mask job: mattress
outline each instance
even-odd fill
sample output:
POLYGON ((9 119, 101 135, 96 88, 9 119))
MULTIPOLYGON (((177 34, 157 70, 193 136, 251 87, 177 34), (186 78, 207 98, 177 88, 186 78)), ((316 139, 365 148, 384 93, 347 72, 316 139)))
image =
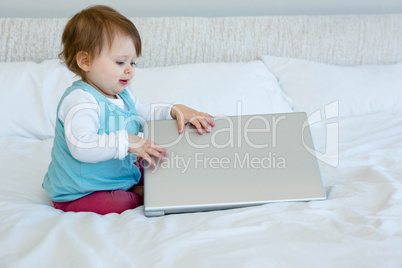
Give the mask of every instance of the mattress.
POLYGON ((154 218, 144 217, 143 206, 117 214, 100 215, 85 212, 75 213, 56 210, 41 187, 42 180, 49 163, 53 139, 43 140, 9 136, 0 138, 0 267, 217 267, 400 267, 402 263, 402 162, 402 112, 393 111, 343 118, 331 123, 339 132, 339 140, 334 144, 328 144, 327 135, 329 121, 310 125, 316 149, 324 154, 330 145, 338 148, 338 155, 328 155, 319 162, 322 178, 328 197, 327 201, 273 203, 255 207, 208 212, 171 215, 154 218), (326 161, 335 157, 337 161, 326 161))

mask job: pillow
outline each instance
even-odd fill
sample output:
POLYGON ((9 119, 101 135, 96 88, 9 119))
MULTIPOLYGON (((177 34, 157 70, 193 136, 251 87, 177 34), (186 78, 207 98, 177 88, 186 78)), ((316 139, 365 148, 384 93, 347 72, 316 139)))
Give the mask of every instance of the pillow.
POLYGON ((244 114, 242 115, 287 112, 292 112, 291 108, 280 88, 276 78, 272 75, 261 61, 251 61, 253 62, 223 63, 212 63, 190 64, 175 66, 152 68, 136 69, 136 74, 130 86, 133 94, 138 97, 141 102, 150 104, 161 103, 171 103, 175 102, 183 104, 200 111, 209 113, 214 116, 231 115, 244 114))
POLYGON ((270 56, 266 55, 261 58, 268 68, 277 78, 284 92, 289 96, 293 103, 293 109, 297 111, 304 111, 311 114, 322 108, 328 107, 337 102, 339 106, 338 111, 340 117, 355 116, 390 110, 397 110, 402 108, 402 63, 391 65, 373 65, 343 66, 331 65, 303 60, 288 58, 270 56))
POLYGON ((39 64, 32 62, 6 62, 0 63, 0 88, 2 95, 0 102, 0 136, 18 136, 39 139, 44 139, 54 137, 54 131, 57 105, 62 95, 75 79, 73 74, 57 60, 48 60, 39 64))
MULTIPOLYGON (((241 114, 284 112, 290 112, 291 108, 286 101, 276 80, 261 61, 245 63, 222 63, 192 64, 158 68, 136 69, 136 75, 131 85, 134 94, 144 103, 165 103, 180 102, 196 109, 216 115, 230 115, 241 114)), ((22 62, 0 63, 0 84, 2 88, 3 96, 0 102, 0 136, 18 136, 39 139, 45 139, 54 137, 54 131, 57 105, 62 95, 77 77, 57 60, 48 60, 39 64, 31 62, 22 62)))

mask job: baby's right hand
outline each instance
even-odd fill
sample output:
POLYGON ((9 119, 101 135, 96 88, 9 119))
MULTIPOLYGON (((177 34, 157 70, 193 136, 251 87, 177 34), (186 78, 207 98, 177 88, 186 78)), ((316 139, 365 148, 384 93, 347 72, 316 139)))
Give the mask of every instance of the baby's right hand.
POLYGON ((151 156, 153 156, 160 159, 162 159, 165 157, 161 154, 166 154, 167 150, 161 146, 149 140, 144 139, 138 136, 132 134, 128 134, 129 143, 129 147, 128 152, 136 155, 141 157, 147 161, 150 165, 154 166, 155 164, 151 156))

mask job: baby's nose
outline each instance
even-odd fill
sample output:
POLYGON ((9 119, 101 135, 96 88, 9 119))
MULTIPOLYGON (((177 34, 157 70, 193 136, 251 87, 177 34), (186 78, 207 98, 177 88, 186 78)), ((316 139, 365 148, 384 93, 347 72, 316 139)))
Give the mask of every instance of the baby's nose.
POLYGON ((129 74, 133 72, 134 71, 133 67, 130 66, 125 69, 125 73, 129 74))

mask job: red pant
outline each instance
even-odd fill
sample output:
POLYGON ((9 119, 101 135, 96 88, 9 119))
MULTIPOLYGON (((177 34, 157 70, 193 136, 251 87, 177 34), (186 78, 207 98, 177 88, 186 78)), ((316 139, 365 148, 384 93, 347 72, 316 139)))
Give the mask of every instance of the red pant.
MULTIPOLYGON (((103 215, 110 213, 121 213, 129 209, 133 209, 139 206, 143 205, 144 201, 142 196, 140 194, 131 192, 130 190, 126 191, 120 190, 113 190, 109 191, 100 191, 94 192, 88 195, 73 201, 65 202, 53 202, 55 208, 62 210, 66 212, 92 212, 97 213, 103 215)), ((143 160, 139 158, 138 159, 135 164, 139 167, 141 173, 141 177, 140 181, 137 185, 143 185, 143 160)))

